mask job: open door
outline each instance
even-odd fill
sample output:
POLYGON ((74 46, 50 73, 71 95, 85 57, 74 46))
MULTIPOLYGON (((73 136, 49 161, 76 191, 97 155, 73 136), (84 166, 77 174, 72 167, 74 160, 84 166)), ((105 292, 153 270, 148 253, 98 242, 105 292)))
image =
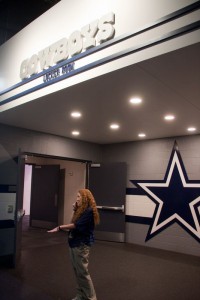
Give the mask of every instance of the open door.
POLYGON ((57 226, 58 220, 58 199, 59 187, 60 169, 60 165, 34 165, 32 169, 32 181, 31 194, 30 217, 30 225, 34 227, 44 228, 48 229, 57 226))
POLYGON ((99 210, 100 216, 100 225, 97 226, 95 234, 96 238, 102 240, 121 242, 125 242, 125 209, 124 209, 126 193, 126 176, 127 170, 126 164, 122 162, 123 163, 111 163, 91 164, 89 167, 89 188, 93 194, 95 198, 99 210))
POLYGON ((14 262, 14 266, 16 266, 20 258, 21 252, 21 247, 22 229, 22 221, 25 211, 24 213, 23 206, 23 200, 24 182, 25 162, 25 155, 21 154, 20 150, 19 152, 18 161, 18 178, 17 187, 16 204, 15 223, 15 245, 14 262))

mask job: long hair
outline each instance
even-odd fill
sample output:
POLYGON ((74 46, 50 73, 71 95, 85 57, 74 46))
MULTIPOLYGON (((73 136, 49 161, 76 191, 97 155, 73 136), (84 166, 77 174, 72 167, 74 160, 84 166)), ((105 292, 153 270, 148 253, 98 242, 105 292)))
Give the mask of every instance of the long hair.
POLYGON ((75 210, 72 218, 72 222, 75 222, 83 213, 88 207, 91 207, 93 211, 94 222, 96 226, 98 223, 99 225, 100 219, 98 211, 94 197, 91 192, 90 190, 86 189, 80 189, 78 192, 80 193, 82 200, 82 204, 75 210))

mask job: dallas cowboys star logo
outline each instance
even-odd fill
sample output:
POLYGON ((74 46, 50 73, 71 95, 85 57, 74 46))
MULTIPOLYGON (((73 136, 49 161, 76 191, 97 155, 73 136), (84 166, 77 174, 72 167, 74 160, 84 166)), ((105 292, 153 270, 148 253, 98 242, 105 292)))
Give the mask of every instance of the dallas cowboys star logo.
POLYGON ((200 243, 200 181, 193 181, 188 179, 183 162, 177 147, 177 144, 175 143, 167 169, 164 180, 160 181, 151 181, 147 182, 141 181, 131 181, 139 187, 142 188, 145 193, 156 205, 152 220, 146 239, 146 241, 153 237, 171 225, 176 222, 200 243))

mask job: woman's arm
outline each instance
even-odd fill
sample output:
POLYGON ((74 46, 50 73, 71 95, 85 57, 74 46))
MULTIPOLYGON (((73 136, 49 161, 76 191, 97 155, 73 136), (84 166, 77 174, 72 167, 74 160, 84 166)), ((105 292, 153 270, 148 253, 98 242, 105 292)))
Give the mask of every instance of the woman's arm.
POLYGON ((52 233, 57 232, 61 230, 67 230, 74 229, 75 228, 75 224, 73 223, 69 223, 71 224, 68 224, 64 225, 66 224, 58 226, 51 230, 47 231, 48 233, 52 233))

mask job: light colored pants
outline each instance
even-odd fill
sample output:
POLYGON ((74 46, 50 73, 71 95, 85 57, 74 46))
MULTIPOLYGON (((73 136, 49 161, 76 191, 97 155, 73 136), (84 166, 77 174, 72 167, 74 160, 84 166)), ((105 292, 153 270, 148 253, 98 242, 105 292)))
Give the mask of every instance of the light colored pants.
POLYGON ((92 281, 88 270, 89 258, 90 247, 84 244, 79 247, 70 248, 70 256, 73 268, 75 273, 77 284, 77 300, 97 300, 96 295, 92 281))

